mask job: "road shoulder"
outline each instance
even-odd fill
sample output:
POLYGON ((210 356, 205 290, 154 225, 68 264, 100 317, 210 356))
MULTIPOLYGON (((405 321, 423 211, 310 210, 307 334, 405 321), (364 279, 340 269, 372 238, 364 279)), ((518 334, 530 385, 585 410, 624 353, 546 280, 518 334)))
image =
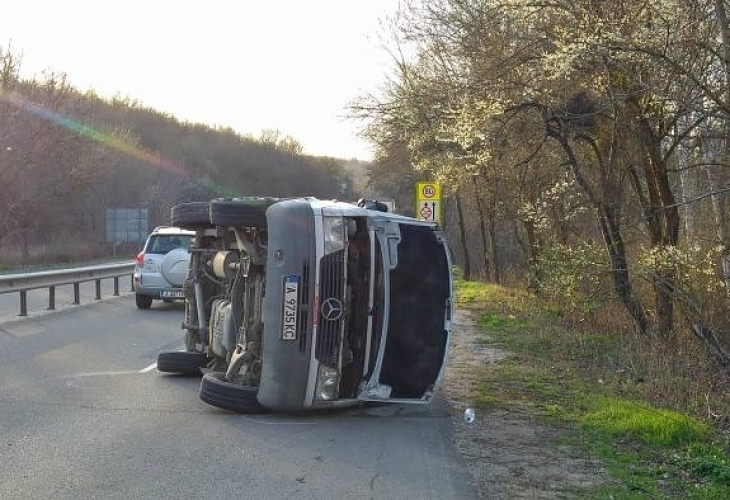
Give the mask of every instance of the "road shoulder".
POLYGON ((485 365, 499 362, 510 353, 478 342, 481 332, 475 322, 472 311, 457 309, 455 314, 453 338, 444 380, 444 394, 450 406, 455 447, 464 459, 477 487, 479 498, 499 499, 528 498, 533 499, 578 498, 581 490, 606 483, 610 479, 598 459, 587 456, 580 450, 560 443, 565 431, 538 422, 536 416, 530 414, 529 408, 519 407, 510 410, 498 409, 476 410, 474 422, 466 422, 463 416, 466 408, 474 408, 473 399, 479 383, 479 374, 485 365))

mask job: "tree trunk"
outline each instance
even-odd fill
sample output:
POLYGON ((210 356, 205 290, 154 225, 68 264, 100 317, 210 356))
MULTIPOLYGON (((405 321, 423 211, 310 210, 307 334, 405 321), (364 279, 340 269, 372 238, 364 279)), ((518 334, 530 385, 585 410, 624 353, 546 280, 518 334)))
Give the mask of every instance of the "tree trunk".
MULTIPOLYGON (((712 198, 715 215, 717 234, 723 248, 721 262, 726 289, 730 290, 730 241, 727 215, 727 193, 719 194, 718 186, 713 183, 713 178, 710 182, 711 192, 716 193, 712 198)), ((715 16, 717 20, 720 36, 722 49, 725 83, 725 99, 730 103, 730 30, 724 0, 715 0, 715 16)), ((730 117, 726 113, 723 117, 724 160, 730 159, 730 140, 728 135, 730 131, 730 117)), ((707 167, 714 172, 714 166, 707 167)))
POLYGON ((619 218, 612 210, 605 210, 599 222, 611 263, 611 273, 615 291, 634 321, 637 331, 642 334, 646 334, 648 330, 648 320, 641 304, 634 295, 628 270, 628 261, 622 236, 618 222, 619 218))
POLYGON ((23 265, 29 265, 30 255, 28 239, 28 235, 26 230, 21 230, 20 233, 22 254, 21 255, 21 260, 23 265))
MULTIPOLYGON (((692 201, 697 197, 697 172, 689 169, 690 161, 690 148, 685 139, 679 146, 677 150, 678 154, 681 194, 682 211, 684 219, 685 234, 687 239, 691 239, 695 233, 695 206, 692 201)), ((677 135, 684 132, 684 130, 678 130, 677 135)), ((682 120, 683 125, 687 120, 682 120)))
MULTIPOLYGON (((594 191, 580 168, 575 154, 562 129, 549 123, 550 117, 544 113, 547 135, 558 141, 567 158, 567 163, 577 182, 591 204, 597 210, 598 222, 611 263, 611 273, 613 281, 614 289, 633 321, 638 332, 645 334, 648 330, 648 320, 640 301, 636 298, 630 279, 628 261, 620 227, 620 209, 605 202, 594 191)), ((611 187, 607 185, 603 188, 609 189, 611 187)))
POLYGON ((464 275, 464 279, 469 280, 471 279, 471 265, 468 248, 468 244, 462 207, 461 198, 457 190, 455 194, 456 207, 459 225, 459 229, 461 244, 463 249, 464 261, 464 266, 463 271, 464 275))
POLYGON ((474 196, 479 217, 479 228, 482 247, 483 264, 485 275, 487 281, 494 281, 494 277, 492 271, 493 265, 490 258, 491 254, 489 250, 490 246, 487 236, 487 232, 486 227, 488 215, 485 213, 484 202, 480 194, 476 177, 472 175, 472 179, 474 190, 474 196))
MULTIPOLYGON (((651 249, 661 249, 676 246, 678 242, 680 221, 679 213, 669 179, 666 164, 662 156, 659 143, 647 118, 638 118, 638 140, 644 154, 641 165, 647 191, 648 204, 643 207, 649 231, 651 249)), ((674 319, 674 296, 676 285, 675 270, 656 270, 652 280, 654 291, 658 333, 666 341, 670 340, 673 331, 674 319)), ((626 101, 629 109, 634 116, 643 116, 643 107, 637 102, 638 97, 634 96, 626 101)))
POLYGON ((721 265, 726 286, 730 286, 730 230, 728 226, 727 210, 728 206, 727 195, 724 191, 724 184, 719 165, 725 159, 720 153, 722 139, 714 137, 709 127, 705 126, 703 130, 706 164, 704 168, 708 183, 713 212, 714 226, 718 243, 722 246, 722 260, 721 265))
POLYGON ((489 236, 488 240, 489 246, 488 251, 491 256, 490 262, 492 266, 491 274, 495 283, 501 283, 501 274, 499 268, 499 264, 497 246, 496 222, 494 217, 488 217, 488 232, 489 236))

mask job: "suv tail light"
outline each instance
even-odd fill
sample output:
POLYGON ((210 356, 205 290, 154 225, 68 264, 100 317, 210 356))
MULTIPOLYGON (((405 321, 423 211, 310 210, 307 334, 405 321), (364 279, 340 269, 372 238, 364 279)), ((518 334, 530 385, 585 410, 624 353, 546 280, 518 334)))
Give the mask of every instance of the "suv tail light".
POLYGON ((142 267, 144 262, 144 252, 140 252, 135 258, 136 265, 142 267))

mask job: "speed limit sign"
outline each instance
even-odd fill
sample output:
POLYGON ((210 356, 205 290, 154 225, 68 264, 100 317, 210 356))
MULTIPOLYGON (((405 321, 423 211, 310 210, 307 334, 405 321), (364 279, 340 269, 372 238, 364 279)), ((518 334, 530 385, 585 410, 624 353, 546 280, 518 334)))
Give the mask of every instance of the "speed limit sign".
POLYGON ((418 182, 416 186, 416 198, 417 204, 416 217, 421 220, 440 222, 441 202, 441 183, 430 181, 418 182))

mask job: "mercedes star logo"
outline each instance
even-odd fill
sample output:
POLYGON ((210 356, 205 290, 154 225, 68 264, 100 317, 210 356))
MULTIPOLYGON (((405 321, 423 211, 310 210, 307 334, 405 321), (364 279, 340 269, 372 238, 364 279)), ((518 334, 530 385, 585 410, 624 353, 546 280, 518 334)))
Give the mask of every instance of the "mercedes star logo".
POLYGON ((325 300, 321 307, 321 313, 323 318, 329 321, 336 321, 340 319, 343 313, 343 304, 339 299, 331 297, 325 300))

